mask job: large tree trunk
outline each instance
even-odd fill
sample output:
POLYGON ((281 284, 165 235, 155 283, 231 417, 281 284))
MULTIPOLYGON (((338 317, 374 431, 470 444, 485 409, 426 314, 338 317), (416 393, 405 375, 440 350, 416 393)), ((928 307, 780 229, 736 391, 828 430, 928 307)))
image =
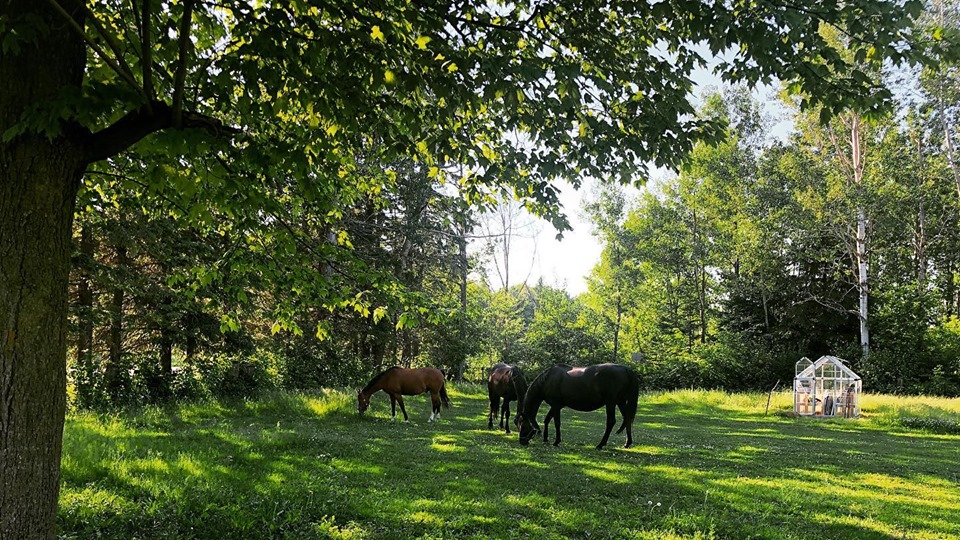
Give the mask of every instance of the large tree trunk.
MULTIPOLYGON (((55 536, 61 450, 65 410, 67 285, 70 266, 72 220, 77 189, 85 166, 81 149, 64 134, 73 131, 65 125, 61 134, 23 134, 0 144, 0 539, 47 539, 55 536)), ((13 27, 24 24, 23 13, 35 14, 47 29, 37 35, 36 42, 21 42, 21 49, 0 54, 0 134, 9 130, 31 106, 54 99, 66 88, 79 88, 86 59, 81 39, 47 3, 30 0, 0 0, 0 18, 13 27)), ((59 2, 82 23, 79 5, 73 0, 59 2)))
POLYGON ((82 166, 68 147, 40 140, 22 141, 0 151, 0 275, 0 448, 0 538, 51 538, 54 532, 65 405, 65 381, 67 284, 70 266, 72 217, 82 166))

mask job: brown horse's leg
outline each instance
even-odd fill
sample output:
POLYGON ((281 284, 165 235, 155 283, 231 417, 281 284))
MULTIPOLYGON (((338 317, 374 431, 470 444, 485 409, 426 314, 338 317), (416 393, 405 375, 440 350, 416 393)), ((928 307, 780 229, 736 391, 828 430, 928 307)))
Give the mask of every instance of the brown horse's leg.
POLYGON ((407 412, 406 412, 402 395, 398 394, 396 398, 397 402, 399 405, 402 413, 403 413, 405 422, 409 420, 409 418, 407 412))
POLYGON ((430 417, 430 421, 439 420, 441 403, 438 390, 431 390, 432 412, 430 417))
POLYGON ((493 429, 493 420, 498 417, 499 413, 500 405, 500 397, 495 395, 491 394, 490 399, 490 410, 488 416, 488 429, 493 429))
POLYGON ((608 403, 606 407, 607 418, 606 423, 606 429, 603 437, 596 448, 601 449, 605 446, 616 421, 616 405, 613 403, 608 403))

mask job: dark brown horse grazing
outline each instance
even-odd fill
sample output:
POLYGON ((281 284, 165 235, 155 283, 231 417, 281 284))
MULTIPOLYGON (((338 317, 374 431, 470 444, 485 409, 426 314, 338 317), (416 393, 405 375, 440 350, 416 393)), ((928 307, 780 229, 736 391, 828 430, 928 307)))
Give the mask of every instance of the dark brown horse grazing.
POLYGON ((616 419, 615 409, 619 408, 624 421, 616 433, 627 432, 626 449, 632 445, 632 425, 636 413, 639 390, 639 378, 633 370, 625 366, 614 364, 602 364, 587 367, 575 368, 568 365, 556 365, 544 371, 530 384, 518 414, 520 432, 519 437, 521 445, 526 445, 540 429, 536 419, 541 404, 545 401, 551 406, 544 420, 543 439, 547 441, 549 420, 554 419, 556 431, 555 446, 561 443, 560 422, 560 411, 565 406, 580 411, 591 411, 606 406, 606 431, 596 449, 605 447, 616 419))
POLYGON ((488 428, 493 428, 493 421, 500 413, 499 428, 506 428, 506 433, 510 434, 510 410, 509 405, 510 401, 518 401, 518 404, 522 403, 527 387, 526 379, 519 367, 502 363, 498 363, 491 368, 488 380, 488 394, 490 402, 490 410, 488 416, 488 428), (501 398, 503 402, 501 407, 501 398))
POLYGON ((376 392, 382 390, 390 396, 393 420, 396 420, 396 406, 398 402, 405 421, 409 419, 405 409, 402 395, 417 395, 430 391, 432 401, 432 411, 429 421, 439 419, 441 404, 449 409, 450 403, 445 387, 445 380, 443 372, 434 368, 423 368, 411 369, 399 367, 392 367, 376 375, 365 388, 358 390, 358 412, 362 414, 368 407, 370 398, 376 392))

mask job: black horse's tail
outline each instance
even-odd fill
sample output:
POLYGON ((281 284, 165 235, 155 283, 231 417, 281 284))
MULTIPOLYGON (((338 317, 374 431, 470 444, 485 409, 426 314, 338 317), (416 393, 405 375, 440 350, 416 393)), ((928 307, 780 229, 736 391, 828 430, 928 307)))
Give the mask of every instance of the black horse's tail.
POLYGON ((442 403, 445 408, 450 408, 450 403, 446 388, 445 380, 441 386, 439 393, 442 403))
POLYGON ((632 370, 630 370, 631 377, 626 394, 623 406, 623 418, 622 423, 616 433, 622 433, 628 425, 632 425, 636 414, 638 404, 639 392, 639 376, 632 370))

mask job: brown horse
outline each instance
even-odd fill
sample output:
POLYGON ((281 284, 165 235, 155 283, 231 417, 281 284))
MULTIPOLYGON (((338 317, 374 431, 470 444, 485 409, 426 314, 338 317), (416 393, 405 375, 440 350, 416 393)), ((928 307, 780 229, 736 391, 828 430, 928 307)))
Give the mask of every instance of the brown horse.
POLYGON ((632 424, 636 415, 639 392, 639 378, 633 370, 625 366, 614 364, 601 364, 579 368, 566 365, 556 365, 543 371, 530 385, 517 413, 520 431, 520 444, 527 445, 540 429, 536 417, 542 403, 546 400, 550 408, 544 420, 542 440, 547 441, 549 420, 554 420, 556 432, 554 446, 559 445, 561 440, 560 427, 560 411, 564 406, 580 411, 592 411, 602 407, 606 407, 606 430, 596 449, 605 447, 616 420, 615 412, 618 407, 623 420, 617 434, 627 430, 626 449, 632 445, 632 424))
POLYGON ((490 402, 490 411, 488 415, 488 428, 492 429, 494 420, 499 414, 500 418, 499 425, 501 429, 506 428, 506 433, 510 434, 510 413, 509 402, 515 400, 521 405, 525 394, 527 385, 524 375, 519 367, 502 363, 498 363, 491 368, 488 380, 488 394, 490 402), (502 408, 500 404, 501 398, 503 401, 502 408))
POLYGON ((396 420, 396 406, 398 402, 405 421, 409 419, 404 406, 402 395, 417 395, 430 391, 432 400, 432 411, 429 421, 439 420, 441 404, 449 409, 450 403, 445 387, 445 380, 443 372, 434 368, 421 368, 413 369, 398 367, 392 367, 375 376, 364 389, 358 389, 358 412, 362 414, 368 407, 370 398, 376 392, 382 390, 390 396, 393 420, 396 420))

